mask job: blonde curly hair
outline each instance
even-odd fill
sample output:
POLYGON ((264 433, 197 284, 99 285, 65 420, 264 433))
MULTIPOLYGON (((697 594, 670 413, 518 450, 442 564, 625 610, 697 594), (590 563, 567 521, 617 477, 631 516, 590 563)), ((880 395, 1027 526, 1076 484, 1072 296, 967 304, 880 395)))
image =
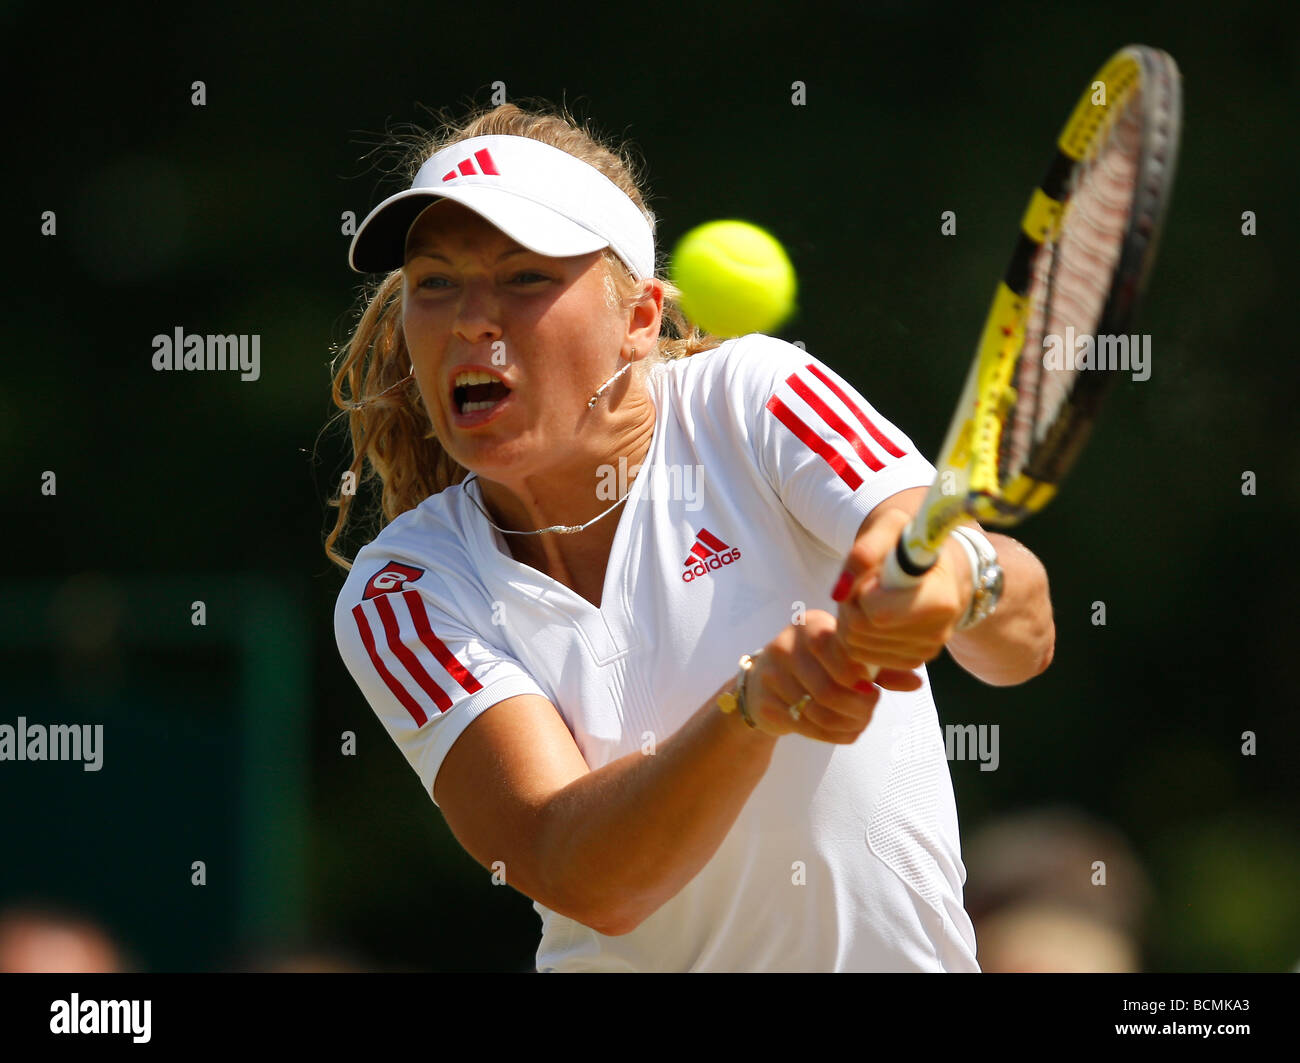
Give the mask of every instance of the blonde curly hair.
MULTIPOLYGON (((368 515, 373 537, 389 522, 439 491, 464 479, 469 471, 452 459, 435 436, 416 382, 408 377, 410 362, 402 330, 402 274, 400 269, 362 290, 360 318, 350 338, 338 348, 332 363, 332 399, 339 412, 330 421, 347 418, 353 457, 336 493, 327 503, 338 510, 336 521, 323 542, 328 559, 348 571, 352 562, 336 546, 350 519, 358 489, 378 478, 382 485, 378 504, 368 515)), ((655 217, 646 205, 635 165, 625 149, 610 145, 565 109, 546 104, 530 104, 528 109, 509 103, 474 111, 458 124, 444 119, 436 133, 417 134, 401 168, 408 187, 419 168, 432 154, 460 141, 484 135, 527 136, 564 151, 594 167, 622 190, 646 217, 654 231, 655 217)), ((679 359, 717 346, 721 341, 690 324, 679 309, 679 291, 661 275, 665 290, 660 337, 648 359, 679 359)), ((607 288, 612 308, 637 298, 642 288, 615 253, 606 249, 607 288)))

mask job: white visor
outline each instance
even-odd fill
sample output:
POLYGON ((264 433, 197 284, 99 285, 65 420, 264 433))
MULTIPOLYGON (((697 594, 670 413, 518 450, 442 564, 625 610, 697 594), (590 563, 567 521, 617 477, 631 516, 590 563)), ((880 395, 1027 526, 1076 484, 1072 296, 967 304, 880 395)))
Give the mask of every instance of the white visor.
POLYGON ((452 199, 472 210, 528 250, 551 257, 571 257, 610 247, 638 280, 654 276, 654 236, 650 221, 616 185, 594 168, 566 152, 528 137, 492 135, 463 140, 431 156, 418 171, 411 188, 387 198, 364 219, 349 248, 349 265, 358 272, 387 272, 404 267, 407 232, 424 209, 440 199, 452 199))

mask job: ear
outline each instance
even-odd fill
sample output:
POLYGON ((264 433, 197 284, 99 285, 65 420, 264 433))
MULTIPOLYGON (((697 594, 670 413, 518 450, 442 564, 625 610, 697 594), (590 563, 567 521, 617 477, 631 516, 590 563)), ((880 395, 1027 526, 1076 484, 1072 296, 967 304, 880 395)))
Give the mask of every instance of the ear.
POLYGON ((663 282, 657 278, 648 278, 641 282, 641 296, 627 308, 628 320, 625 342, 627 346, 636 348, 642 358, 654 349, 660 335, 665 290, 663 282))

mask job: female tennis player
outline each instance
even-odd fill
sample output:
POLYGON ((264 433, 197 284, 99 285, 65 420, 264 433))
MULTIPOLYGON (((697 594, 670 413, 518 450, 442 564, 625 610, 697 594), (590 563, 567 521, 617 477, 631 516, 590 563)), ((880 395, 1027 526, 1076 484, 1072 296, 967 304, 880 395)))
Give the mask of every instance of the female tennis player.
POLYGON ((655 223, 628 161, 563 112, 503 105, 446 128, 416 151, 410 187, 383 201, 361 224, 348 256, 353 269, 380 275, 336 368, 333 397, 350 421, 353 477, 381 481, 383 530, 349 562, 336 549, 353 497, 342 492, 326 552, 349 572, 334 614, 338 646, 349 671, 467 852, 532 901, 543 922, 535 965, 545 971, 977 971, 976 942, 965 910, 955 799, 925 664, 944 650, 988 684, 1019 684, 1048 666, 1055 636, 1043 566, 1015 541, 971 528, 951 538, 938 565, 908 592, 879 587, 881 564, 936 473, 907 437, 825 362, 764 334, 722 342, 686 324, 656 266, 655 223))

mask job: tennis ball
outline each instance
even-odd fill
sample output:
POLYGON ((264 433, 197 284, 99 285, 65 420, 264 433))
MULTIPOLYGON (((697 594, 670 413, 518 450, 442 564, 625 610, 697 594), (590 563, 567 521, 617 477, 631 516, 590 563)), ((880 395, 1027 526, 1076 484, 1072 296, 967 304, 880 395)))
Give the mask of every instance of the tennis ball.
POLYGON ((671 282, 681 290, 680 306, 688 318, 707 331, 725 338, 756 332, 769 332, 783 323, 793 311, 797 284, 795 271, 783 247, 772 235, 755 225, 740 220, 720 220, 704 224, 688 232, 677 245, 671 257, 669 270, 671 282))

